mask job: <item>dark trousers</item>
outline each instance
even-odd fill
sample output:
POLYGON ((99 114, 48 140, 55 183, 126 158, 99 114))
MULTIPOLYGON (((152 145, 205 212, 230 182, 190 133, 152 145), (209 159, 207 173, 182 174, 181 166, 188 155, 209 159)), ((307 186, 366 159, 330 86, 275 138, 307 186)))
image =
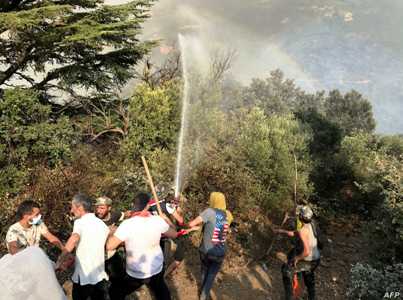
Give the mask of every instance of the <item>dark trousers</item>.
POLYGON ((200 251, 201 267, 201 283, 200 300, 206 300, 210 298, 210 291, 213 285, 214 280, 220 269, 223 263, 224 257, 219 257, 205 254, 200 251))
POLYGON ((316 300, 315 289, 315 276, 314 271, 318 266, 320 262, 319 260, 310 262, 302 261, 298 263, 296 268, 289 264, 284 264, 282 267, 282 271, 283 283, 285 291, 285 299, 290 300, 293 298, 292 287, 292 281, 294 274, 301 273, 303 277, 304 283, 307 288, 308 292, 308 300, 316 300))
POLYGON ((72 299, 75 300, 89 300, 87 299, 95 300, 110 300, 109 294, 108 290, 109 284, 106 280, 102 280, 102 281, 94 285, 90 284, 85 285, 81 285, 77 283, 73 283, 72 295, 72 299))
POLYGON ((114 280, 119 280, 125 276, 126 272, 126 267, 125 256, 124 252, 118 250, 113 256, 106 260, 105 261, 105 270, 108 275, 111 282, 114 280))
POLYGON ((143 279, 133 278, 127 274, 121 281, 117 282, 112 282, 111 288, 110 290, 111 300, 124 300, 126 296, 132 293, 138 289, 145 284, 150 290, 154 295, 156 300, 171 300, 170 292, 164 280, 164 274, 162 270, 161 272, 149 278, 143 279))

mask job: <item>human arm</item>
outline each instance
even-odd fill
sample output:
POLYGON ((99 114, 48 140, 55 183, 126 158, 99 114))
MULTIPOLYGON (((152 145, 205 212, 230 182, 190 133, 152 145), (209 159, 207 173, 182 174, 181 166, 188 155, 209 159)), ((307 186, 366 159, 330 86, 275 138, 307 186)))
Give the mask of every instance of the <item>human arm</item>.
POLYGON ((108 237, 113 236, 116 231, 118 227, 118 226, 115 225, 115 224, 111 224, 113 225, 108 226, 109 232, 108 237))
POLYGON ((8 245, 8 249, 10 254, 13 255, 20 251, 21 250, 18 246, 17 241, 12 241, 7 243, 8 245))
POLYGON ((159 216, 174 230, 176 230, 176 227, 171 220, 167 215, 163 213, 163 214, 159 216))
POLYGON ((169 228, 169 229, 163 233, 164 235, 165 236, 169 238, 172 238, 173 239, 178 237, 178 233, 174 228, 170 227, 169 228))
POLYGON ((289 237, 293 237, 295 236, 295 232, 294 231, 290 231, 282 229, 273 229, 274 232, 277 233, 285 234, 289 236, 289 237))
POLYGON ((10 227, 6 235, 6 241, 8 248, 9 253, 12 255, 13 255, 20 251, 24 249, 24 246, 19 243, 18 242, 18 238, 19 234, 17 230, 13 229, 13 227, 10 227))
POLYGON ((74 262, 74 255, 70 253, 75 249, 79 242, 80 238, 79 234, 73 232, 72 234, 66 243, 67 244, 63 247, 62 252, 58 258, 57 262, 56 263, 55 269, 59 271, 64 271, 68 269, 74 262))
POLYGON ((106 245, 106 250, 109 251, 115 250, 122 242, 119 238, 114 235, 110 235, 108 239, 106 245))
POLYGON ((64 251, 64 247, 61 241, 54 235, 49 231, 48 231, 42 235, 52 244, 56 246, 62 251, 64 251))
POLYGON ((80 239, 80 235, 78 233, 74 233, 74 231, 72 234, 66 243, 66 244, 63 251, 65 253, 70 253, 76 248, 78 244, 80 239))
POLYGON ((123 212, 123 215, 124 219, 130 218, 132 215, 132 211, 130 210, 123 212))
POLYGON ((125 221, 114 230, 113 234, 109 234, 106 244, 106 251, 110 251, 114 250, 119 247, 119 245, 126 241, 131 235, 131 229, 125 221))
POLYGON ((177 222, 178 224, 182 224, 184 223, 184 219, 181 213, 180 212, 179 206, 172 214, 172 215, 177 222))
POLYGON ((198 226, 202 224, 203 222, 203 218, 200 216, 197 217, 188 223, 188 225, 190 228, 198 226))

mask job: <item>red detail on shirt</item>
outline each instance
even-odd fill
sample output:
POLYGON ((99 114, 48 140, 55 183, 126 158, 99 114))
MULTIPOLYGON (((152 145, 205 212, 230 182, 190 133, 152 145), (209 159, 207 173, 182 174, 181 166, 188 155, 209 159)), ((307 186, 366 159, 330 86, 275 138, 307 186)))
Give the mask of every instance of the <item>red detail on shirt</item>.
POLYGON ((135 216, 144 217, 148 217, 152 215, 147 211, 141 211, 139 212, 131 212, 130 218, 131 217, 137 217, 135 216))
POLYGON ((212 237, 212 243, 214 244, 221 243, 225 243, 227 234, 228 232, 229 226, 228 224, 224 224, 223 227, 221 238, 220 240, 220 228, 216 227, 214 229, 212 237))

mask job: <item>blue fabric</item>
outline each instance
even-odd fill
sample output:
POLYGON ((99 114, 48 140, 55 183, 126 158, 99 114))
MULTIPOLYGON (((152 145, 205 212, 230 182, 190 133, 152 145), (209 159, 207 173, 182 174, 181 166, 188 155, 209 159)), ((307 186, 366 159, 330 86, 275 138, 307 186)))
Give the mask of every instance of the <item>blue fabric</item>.
POLYGON ((207 255, 201 252, 200 251, 201 267, 201 274, 202 272, 201 281, 201 289, 200 300, 206 300, 210 298, 210 292, 214 282, 216 276, 221 268, 223 261, 223 257, 216 257, 211 255, 207 255))

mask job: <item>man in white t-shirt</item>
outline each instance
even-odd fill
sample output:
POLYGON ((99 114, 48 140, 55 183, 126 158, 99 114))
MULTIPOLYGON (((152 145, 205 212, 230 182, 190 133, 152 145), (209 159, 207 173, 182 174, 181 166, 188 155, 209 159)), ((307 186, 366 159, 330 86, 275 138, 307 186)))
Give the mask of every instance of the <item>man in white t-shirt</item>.
POLYGON ((110 293, 112 300, 124 300, 126 296, 130 294, 139 288, 144 284, 146 284, 157 300, 167 300, 171 299, 169 290, 164 280, 163 271, 163 254, 160 245, 161 234, 169 238, 176 238, 179 234, 172 228, 171 228, 163 218, 159 216, 153 216, 148 210, 149 194, 141 193, 136 196, 134 203, 134 212, 131 218, 122 222, 114 234, 108 238, 106 249, 109 251, 115 249, 123 242, 125 243, 126 255, 126 275, 124 279, 117 282, 112 281, 110 293))
POLYGON ((74 300, 86 300, 89 298, 92 300, 109 300, 107 276, 104 265, 105 259, 105 245, 109 232, 108 228, 103 221, 96 217, 94 213, 91 213, 92 209, 92 199, 85 195, 80 193, 73 197, 71 205, 71 211, 77 219, 74 222, 73 232, 65 246, 65 252, 70 253, 76 248, 75 270, 72 276, 73 286, 72 296, 74 300))

